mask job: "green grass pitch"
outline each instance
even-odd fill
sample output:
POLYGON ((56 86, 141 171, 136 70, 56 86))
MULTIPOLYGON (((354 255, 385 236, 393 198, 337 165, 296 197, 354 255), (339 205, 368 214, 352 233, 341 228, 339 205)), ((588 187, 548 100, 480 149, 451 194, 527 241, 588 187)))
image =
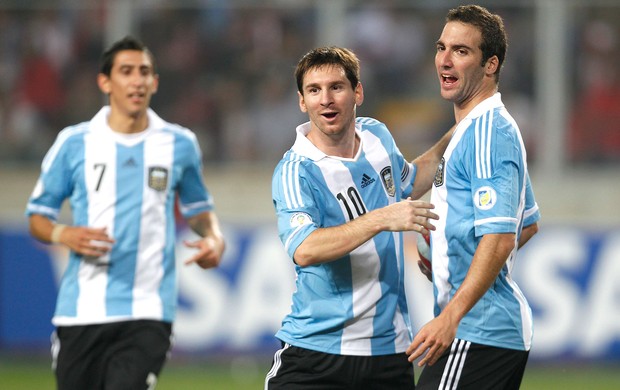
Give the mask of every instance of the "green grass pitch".
MULTIPOLYGON (((225 361, 215 361, 186 358, 178 359, 173 358, 167 365, 159 379, 157 390, 192 390, 203 389, 207 390, 260 389, 264 388, 264 377, 269 368, 270 362, 263 358, 257 359, 248 358, 225 361)), ((531 362, 528 366, 521 389, 530 390, 620 390, 620 363, 597 365, 563 365, 558 363, 544 366, 539 363, 531 362)), ((0 389, 11 390, 54 389, 55 385, 50 367, 49 357, 12 356, 4 355, 0 357, 0 389)))

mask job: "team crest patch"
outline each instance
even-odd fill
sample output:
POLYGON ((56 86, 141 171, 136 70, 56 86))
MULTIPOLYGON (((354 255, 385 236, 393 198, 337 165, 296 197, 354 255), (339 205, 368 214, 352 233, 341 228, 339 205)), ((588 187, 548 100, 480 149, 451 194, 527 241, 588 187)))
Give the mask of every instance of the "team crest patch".
POLYGON ((485 186, 477 189, 474 195, 474 203, 477 208, 481 210, 488 210, 494 207, 497 199, 497 195, 495 190, 491 187, 485 186))
POLYGON ((291 227, 298 227, 304 225, 313 223, 312 222, 312 218, 306 213, 299 212, 297 213, 296 213, 291 217, 290 222, 291 227))
POLYGON ((148 175, 148 186, 153 189, 157 191, 165 191, 167 187, 168 181, 168 169, 161 167, 150 167, 148 175))
POLYGON ((445 172, 444 171, 445 163, 445 159, 443 156, 437 168, 434 179, 434 183, 435 187, 439 187, 443 185, 445 172))
POLYGON ((388 167, 383 168, 380 173, 383 184, 389 196, 392 197, 395 195, 395 187, 392 172, 391 166, 386 166, 388 167))

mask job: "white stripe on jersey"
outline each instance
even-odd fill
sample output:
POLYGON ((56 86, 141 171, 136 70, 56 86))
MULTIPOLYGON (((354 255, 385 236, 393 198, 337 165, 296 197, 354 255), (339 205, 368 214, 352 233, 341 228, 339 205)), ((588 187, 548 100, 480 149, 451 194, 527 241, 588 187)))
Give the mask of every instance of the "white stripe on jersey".
MULTIPOLYGON (((142 217, 140 221, 140 234, 136 259, 136 267, 133 291, 132 311, 134 316, 142 318, 163 318, 163 306, 158 290, 164 274, 163 266, 164 258, 164 247, 167 239, 166 230, 167 223, 166 212, 166 201, 169 191, 152 191, 145 188, 142 203, 142 217)), ((174 134, 161 132, 156 136, 146 138, 144 146, 144 167, 159 166, 173 166, 174 146, 174 134)), ((148 182, 148 177, 144 177, 145 183, 148 182)), ((167 185, 170 186, 170 179, 167 185)), ((144 174, 148 174, 147 169, 144 174)))
MULTIPOLYGON (((343 354, 356 354, 362 351, 371 351, 371 341, 374 331, 373 323, 375 318, 376 308, 375 304, 381 297, 381 287, 377 282, 381 263, 373 240, 371 239, 354 250, 350 254, 352 289, 352 308, 353 316, 358 319, 352 323, 347 323, 343 330, 341 340, 341 350, 343 354)), ((332 166, 343 164, 335 158, 329 158, 316 163, 321 170, 327 186, 333 194, 338 193, 338 189, 344 187, 355 187, 355 183, 348 169, 338 168, 332 166), (336 176, 334 172, 340 173, 336 176)), ((343 215, 348 215, 345 205, 340 201, 340 205, 343 215)), ((367 209, 366 204, 363 209, 367 209)))
POLYGON ((475 145, 476 169, 477 177, 487 179, 492 176, 492 171, 490 162, 491 158, 490 154, 491 150, 492 126, 493 120, 492 116, 493 110, 491 110, 475 120, 475 145))
MULTIPOLYGON (((451 287, 448 281, 450 274, 448 269, 447 242, 445 235, 432 235, 433 239, 433 243, 431 247, 433 281, 437 286, 437 304, 443 309, 448 302, 451 287), (444 264, 438 259, 446 259, 444 264)), ((447 194, 447 189, 445 184, 439 187, 433 187, 431 194, 431 201, 436 207, 433 211, 439 215, 439 219, 433 221, 437 231, 445 231, 446 227, 446 219, 448 211, 447 194)), ((451 180, 450 173, 446 168, 454 150, 459 144, 466 130, 470 125, 471 120, 466 117, 457 127, 444 153, 444 183, 451 180)))
POLYGON ((518 219, 509 217, 491 217, 493 218, 488 218, 477 220, 474 221, 474 226, 479 226, 487 223, 500 222, 509 222, 517 224, 519 222, 518 219))
MULTIPOLYGON (((113 140, 109 137, 101 137, 98 132, 90 132, 84 135, 84 176, 87 189, 99 189, 95 191, 88 190, 88 226, 96 228, 107 227, 107 234, 113 235, 115 223, 116 182, 116 150, 113 140), (108 161, 106 166, 95 165, 101 161, 108 161)), ((76 318, 106 318, 106 287, 108 283, 108 268, 105 264, 110 262, 110 251, 104 255, 90 261, 85 260, 80 263, 78 274, 79 294, 77 299, 76 318)))
MULTIPOLYGON (((380 163, 384 148, 380 147, 381 141, 379 138, 367 131, 363 142, 367 160, 370 162, 376 172, 381 172, 384 167, 380 163)), ((393 320, 394 328, 397 329, 404 329, 409 327, 405 322, 404 318, 399 306, 396 304, 396 312, 393 320)), ((408 332, 399 332, 395 341, 395 345, 403 345, 409 343, 408 332)), ((397 232, 391 232, 397 249, 401 247, 401 234, 397 232)), ((409 172, 409 164, 405 163, 401 175, 401 182, 399 182, 399 187, 409 172)), ((402 275, 404 271, 401 268, 401 253, 397 251, 397 266, 400 274, 402 275)), ((395 203, 396 197, 390 196, 387 194, 387 190, 384 188, 389 205, 395 203)), ((398 188, 396 192, 400 192, 400 188, 398 188)), ((396 174, 392 171, 392 175, 396 174)), ((372 253, 376 253, 374 249, 372 253)))
POLYGON ((284 166, 282 170, 282 182, 284 186, 284 192, 287 208, 294 209, 305 206, 301 195, 299 179, 299 165, 302 157, 292 153, 293 159, 284 163, 284 166))

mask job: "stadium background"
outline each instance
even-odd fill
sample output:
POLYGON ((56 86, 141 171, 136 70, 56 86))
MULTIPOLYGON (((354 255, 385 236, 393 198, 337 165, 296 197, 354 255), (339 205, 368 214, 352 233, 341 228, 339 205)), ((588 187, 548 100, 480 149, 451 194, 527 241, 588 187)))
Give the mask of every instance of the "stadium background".
MULTIPOLYGON (((176 342, 169 368, 161 379, 163 388, 221 388, 255 388, 266 371, 276 345, 273 335, 288 308, 293 287, 292 268, 278 241, 270 195, 271 169, 294 140, 294 127, 306 118, 298 109, 292 72, 298 58, 314 46, 335 44, 350 47, 360 55, 366 100, 357 113, 379 118, 389 126, 404 154, 411 159, 429 146, 452 123, 452 107, 439 97, 433 62, 434 43, 440 33, 446 10, 460 2, 436 0, 405 1, 319 0, 0 0, 0 389, 32 388, 33 378, 42 376, 39 388, 53 388, 48 359, 50 323, 64 252, 30 239, 22 210, 38 176, 40 161, 61 128, 91 118, 104 101, 95 84, 99 54, 106 45, 130 32, 140 37, 155 52, 161 77, 160 88, 152 107, 165 118, 196 131, 204 153, 205 180, 212 193, 228 239, 228 251, 220 269, 208 271, 180 267, 180 312, 175 326, 176 342)), ((543 216, 540 233, 521 252, 515 275, 534 309, 536 330, 532 358, 524 388, 620 388, 620 209, 620 36, 620 2, 613 0, 501 0, 477 2, 503 15, 509 36, 509 48, 499 87, 506 105, 520 125, 528 149, 532 181, 543 216)), ((416 329, 431 316, 431 288, 415 268, 410 268, 411 315, 416 329)), ((414 235, 406 235, 410 264, 415 264, 414 235)), ((181 225, 179 238, 190 233, 181 225)))

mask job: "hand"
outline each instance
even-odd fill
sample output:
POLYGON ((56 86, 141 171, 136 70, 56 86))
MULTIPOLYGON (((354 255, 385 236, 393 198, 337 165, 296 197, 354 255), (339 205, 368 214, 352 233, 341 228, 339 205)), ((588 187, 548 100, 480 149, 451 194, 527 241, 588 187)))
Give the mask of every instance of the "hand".
POLYGON ((115 242, 106 232, 107 228, 93 228, 78 226, 66 226, 60 234, 59 240, 58 242, 63 244, 70 248, 73 251, 85 257, 92 258, 97 258, 103 256, 110 251, 113 243, 115 242))
POLYGON ((426 352, 426 355, 417 363, 421 367, 427 364, 432 365, 440 358, 443 353, 452 343, 456 335, 458 322, 453 323, 445 316, 440 315, 429 322, 421 328, 406 351, 409 356, 408 360, 412 362, 421 356, 426 352))
POLYGON ((416 231, 422 234, 429 234, 431 230, 435 230, 435 226, 430 223, 431 219, 438 220, 439 216, 431 211, 435 206, 428 202, 417 200, 413 201, 410 197, 405 200, 395 203, 381 209, 384 214, 384 220, 387 226, 386 230, 393 231, 416 231))
POLYGON ((223 239, 219 237, 213 237, 209 236, 196 241, 191 242, 186 240, 184 243, 187 247, 199 249, 197 253, 189 259, 184 262, 185 266, 194 263, 198 264, 201 268, 206 269, 212 268, 218 266, 221 260, 225 245, 223 239))

